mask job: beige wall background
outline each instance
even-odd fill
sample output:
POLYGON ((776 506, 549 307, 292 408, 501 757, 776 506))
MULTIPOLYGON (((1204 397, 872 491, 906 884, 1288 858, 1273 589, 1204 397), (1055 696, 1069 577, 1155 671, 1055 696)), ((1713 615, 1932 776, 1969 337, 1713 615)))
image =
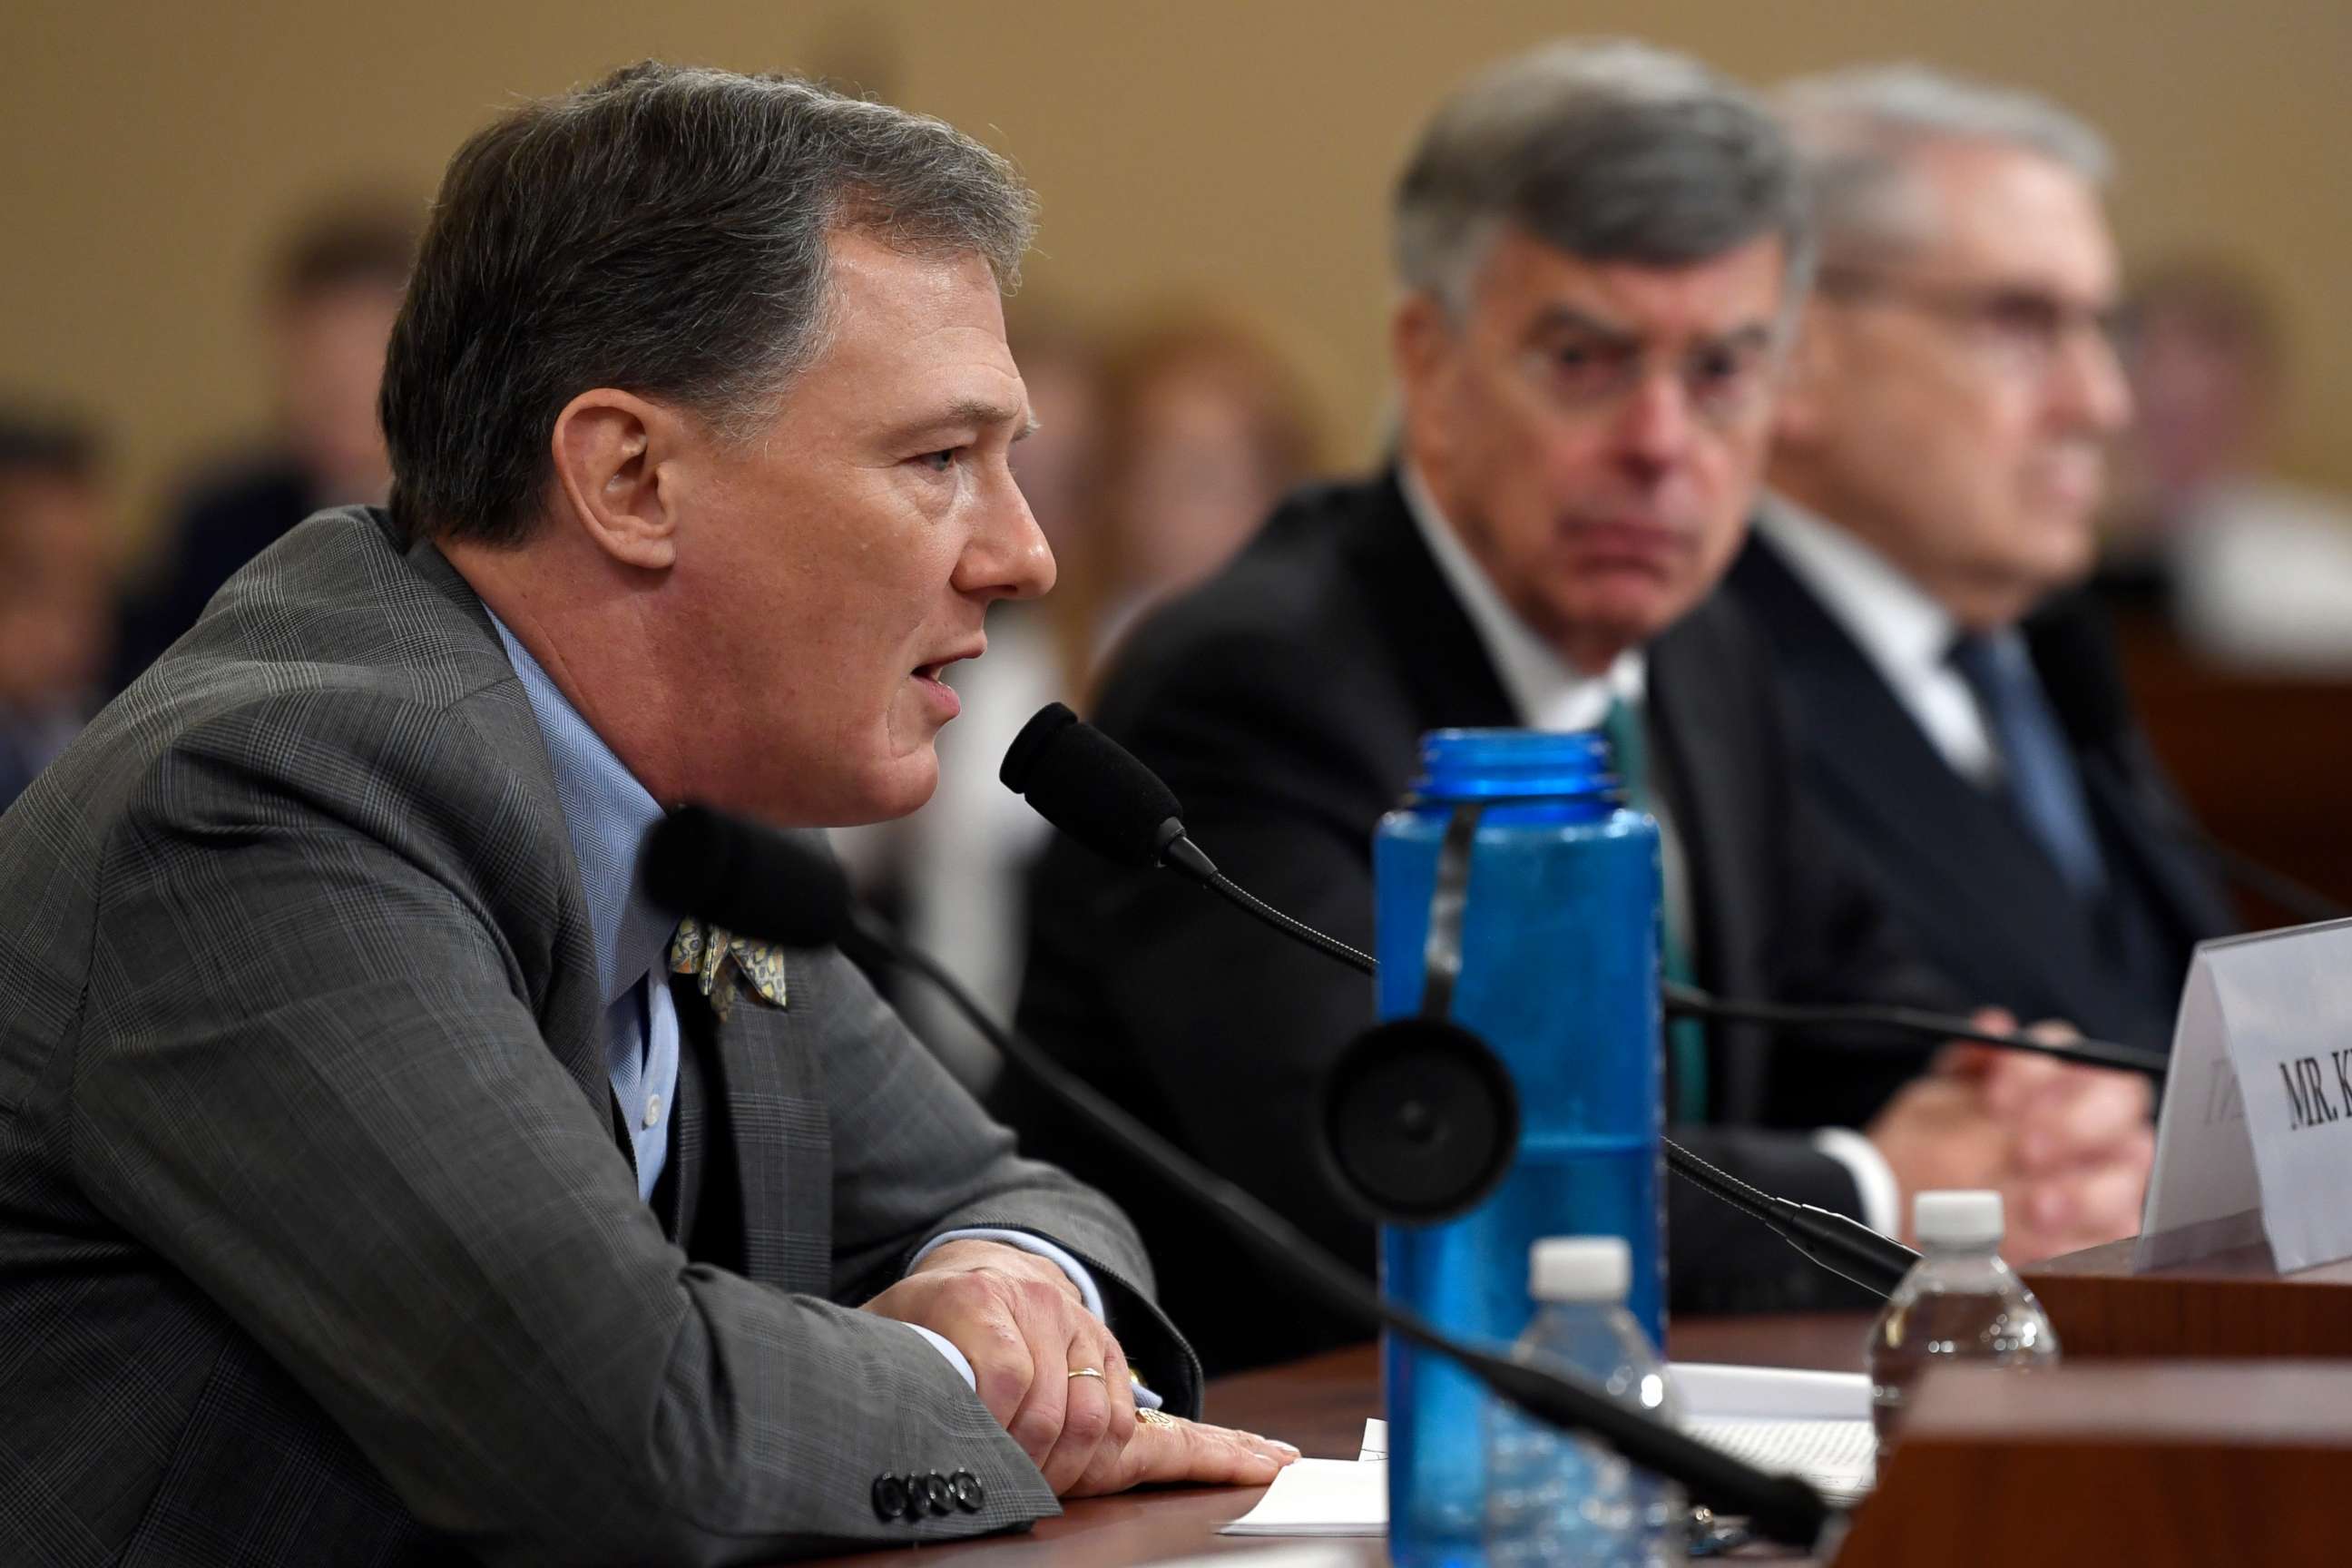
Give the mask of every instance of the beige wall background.
POLYGON ((1454 82, 1487 58, 1559 33, 1634 34, 1696 52, 1754 81, 1854 61, 1906 57, 2032 86, 2105 128, 2125 164, 2113 211, 2129 257, 2193 249, 2243 260, 2277 292, 2295 346, 2294 414, 2278 455, 2292 474, 2352 490, 2352 139, 2343 121, 2352 63, 2352 4, 2332 0, 1880 0, 1873 5, 1794 0, 1454 0, 1447 4, 874 0, 864 5, 737 0, 669 5, 586 0, 406 0, 395 5, 12 0, 10 68, 0 98, 0 163, 11 207, 0 267, 0 394, 65 403, 103 421, 118 455, 126 531, 143 530, 169 478, 267 420, 255 340, 257 277, 281 223, 305 203, 362 181, 430 194, 443 163, 467 133, 515 98, 549 93, 641 56, 845 78, 978 133, 1018 159, 1044 197, 1045 221, 1029 287, 1076 310, 1109 318, 1177 296, 1225 300, 1276 335, 1323 402, 1335 458, 1370 456, 1385 392, 1383 222, 1386 183, 1419 121, 1454 82))

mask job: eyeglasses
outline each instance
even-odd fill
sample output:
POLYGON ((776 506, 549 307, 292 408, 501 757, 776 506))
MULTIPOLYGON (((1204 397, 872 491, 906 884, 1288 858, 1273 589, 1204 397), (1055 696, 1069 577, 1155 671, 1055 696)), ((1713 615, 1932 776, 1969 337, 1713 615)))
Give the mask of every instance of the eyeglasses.
POLYGON ((1717 430, 1738 426, 1765 408, 1779 360, 1778 334, 1760 327, 1675 351, 1656 348, 1639 338, 1580 323, 1543 336, 1522 351, 1522 366, 1555 407, 1580 415, 1594 414, 1620 403, 1656 374, 1675 376, 1694 417, 1717 430))
POLYGON ((1816 282, 1820 292, 1834 300, 1882 301, 1938 318, 1966 331, 2005 368, 2025 376, 2041 377, 2058 364, 2071 343, 2087 337, 2106 353, 2115 353, 2120 329, 2120 311, 2107 304, 2089 305, 2028 286, 2000 284, 1975 285, 1937 282, 1876 268, 1834 267, 1822 268, 1816 282))

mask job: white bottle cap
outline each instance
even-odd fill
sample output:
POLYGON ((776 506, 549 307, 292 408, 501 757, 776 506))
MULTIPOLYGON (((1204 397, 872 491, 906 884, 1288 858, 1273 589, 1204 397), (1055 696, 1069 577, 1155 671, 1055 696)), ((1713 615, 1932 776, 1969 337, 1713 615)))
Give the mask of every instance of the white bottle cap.
POLYGON ((1914 1195, 1914 1229, 1923 1243, 1949 1247, 1979 1247, 1999 1245, 2004 1236, 2004 1214, 2000 1193, 1990 1190, 1926 1191, 1914 1195))
POLYGON ((1625 1240, 1615 1237, 1540 1238, 1531 1247, 1530 1292, 1536 1300, 1547 1302, 1622 1302, 1630 1285, 1630 1253, 1625 1240))

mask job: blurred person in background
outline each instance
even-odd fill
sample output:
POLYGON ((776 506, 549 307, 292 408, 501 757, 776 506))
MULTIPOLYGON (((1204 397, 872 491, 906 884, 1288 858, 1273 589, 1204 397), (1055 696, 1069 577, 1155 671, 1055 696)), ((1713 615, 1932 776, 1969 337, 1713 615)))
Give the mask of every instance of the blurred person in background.
POLYGON ((1317 421, 1300 380, 1265 337, 1211 310, 1171 308, 1114 350, 1110 363, 1103 539, 1089 590, 1094 610, 1093 650, 1104 657, 1146 609, 1200 584, 1228 561, 1288 490, 1319 470, 1317 421))
POLYGON ((232 574, 311 512, 333 505, 383 503, 392 478, 375 407, 385 348, 415 255, 421 209, 384 197, 352 197, 320 209, 291 232, 279 247, 267 297, 264 323, 277 429, 267 447, 213 471, 173 504, 140 591, 124 610, 115 684, 125 686, 187 630, 232 574))
MULTIPOLYGON (((1104 356, 1082 321, 1024 296, 1008 303, 1008 340, 1027 391, 1034 427, 1009 453, 1013 473, 1058 563, 1056 590, 1040 601, 1005 600, 990 607, 987 657, 956 666, 950 680, 962 704, 961 718, 938 741, 940 785, 928 804, 898 820, 833 831, 830 837, 862 895, 946 967, 999 1016, 1010 1015, 1016 1001, 1024 956, 1027 876, 1049 830, 1046 824, 996 780, 1001 759, 1023 724, 1042 704, 1073 698, 1083 681, 1093 638, 1093 571, 1098 561, 1107 389, 1104 356)), ((874 976, 917 1032, 944 1055, 966 1086, 984 1090, 1001 1065, 993 1049, 929 985, 898 987, 895 973, 874 976)))
POLYGON ((0 809, 5 809, 78 733, 100 698, 113 634, 111 602, 113 568, 96 441, 89 431, 72 423, 0 410, 0 809))
POLYGON ((2285 389, 2284 351, 2271 302, 2256 281, 2241 269, 2215 262, 2183 261, 2148 271, 2134 289, 2126 312, 2126 363, 2138 411, 2126 449, 2124 493, 2113 513, 2109 582, 2137 574, 2165 605, 2191 649, 2209 663, 2252 669, 2342 674, 2352 671, 2352 501, 2281 481, 2266 468, 2285 389))
MULTIPOLYGON (((1389 338, 1404 413, 1391 470, 1288 498, 1224 571, 1145 617, 1103 684, 1097 721, 1171 784, 1200 844, 1269 903, 1362 949, 1373 942, 1375 825, 1413 781, 1423 731, 1454 726, 1611 731, 1630 798, 1663 824, 1668 973, 1736 998, 1786 1003, 1964 999, 1897 942, 1882 907, 1801 788, 1766 660, 1742 615, 1710 592, 1738 548, 1764 464, 1776 378, 1811 250, 1792 153, 1760 103, 1696 61, 1623 43, 1549 46, 1491 68, 1454 94, 1428 126, 1397 187, 1391 221, 1399 293, 1389 338)), ((1372 1233, 1327 1180, 1313 1132, 1321 1075, 1374 1016, 1372 985, 1174 878, 1117 867, 1067 838, 1050 847, 1039 882, 1022 1019, 1063 1062, 1367 1269, 1372 1233)), ((1987 1094, 1985 1076, 1927 1072, 1803 1036, 1738 1026, 1674 1033, 1665 1116, 1701 1156, 1771 1192, 1900 1230, 1906 1192, 1954 1185, 2009 1188, 2025 1256, 2127 1234, 2146 1167, 2145 1084, 2059 1068, 2032 1105, 1987 1094), (2015 1156, 2028 1134, 2065 1153, 2065 1172, 2045 1180, 2015 1156)), ((999 1096, 1025 1137, 1115 1188, 1146 1222, 1160 1279, 1209 1365, 1229 1370, 1338 1343, 1349 1329, 1304 1312, 1277 1322, 1248 1309, 1264 1279, 1102 1148, 1005 1079, 999 1096)), ((1854 1303, 1850 1289, 1686 1183, 1664 1190, 1674 1310, 1766 1310, 1854 1303)))
MULTIPOLYGON (((2134 723, 2107 652, 2105 627, 2079 596, 2056 598, 2089 574, 2111 444, 2129 416, 2130 399, 2109 335, 2117 302, 2117 262, 2100 200, 2109 156, 2096 132, 2042 100, 1910 67, 1864 68, 1792 83, 1780 100, 1811 187, 1822 253, 1779 407, 1767 500, 1727 588, 1764 632, 1790 707, 1805 784, 1921 952, 1969 990, 2030 1017, 2064 1017, 2094 1035, 2159 1048, 2167 1045, 2191 947, 2234 924, 2221 887, 2170 826, 2183 813, 2134 723)), ((1982 1054, 1987 1071, 2032 1074, 2037 1064, 1982 1054)))

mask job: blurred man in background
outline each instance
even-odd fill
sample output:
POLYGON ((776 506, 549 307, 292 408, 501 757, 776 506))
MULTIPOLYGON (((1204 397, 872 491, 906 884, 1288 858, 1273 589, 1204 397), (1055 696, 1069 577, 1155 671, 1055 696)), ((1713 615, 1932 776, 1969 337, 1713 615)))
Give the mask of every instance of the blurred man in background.
POLYGON ((74 424, 0 411, 0 809, 5 809, 80 730, 99 698, 112 642, 112 559, 95 439, 74 424))
POLYGON ((2183 811, 2155 768, 2082 604, 2042 605, 2090 573, 2109 450, 2131 407, 2109 334, 2117 304, 2116 259, 2099 199, 2107 153, 2092 130, 2041 100, 1906 67, 1856 70, 1794 84, 1781 100, 1813 193, 1822 260, 1780 407, 1768 504, 1729 586, 1766 636, 1790 699, 1805 784, 1922 951, 1970 991, 2032 1017, 2064 1017, 2094 1035, 2158 1047, 2167 1044, 2190 947, 2232 924, 2222 893, 2171 826, 2183 811))
MULTIPOLYGON (((1098 721, 1172 784, 1200 844, 1270 902, 1360 948, 1372 942, 1374 825, 1409 787, 1423 731, 1447 726, 1611 727, 1634 797, 1664 826, 1669 969, 1732 996, 1789 1002, 1954 997, 1892 940, 1880 907, 1801 790, 1761 652, 1735 607, 1705 600, 1738 545, 1764 460, 1775 374, 1810 250, 1793 158, 1777 126, 1749 96, 1694 62, 1634 45, 1559 45, 1501 64, 1467 85, 1430 123, 1397 191, 1392 353, 1404 406, 1397 468, 1367 482, 1303 492, 1286 504, 1226 571, 1140 625, 1105 684, 1098 721)), ((1323 1069, 1373 1016, 1370 984, 1174 879, 1125 871, 1066 841, 1048 852, 1023 1016, 1067 1063, 1347 1256, 1370 1263, 1370 1234, 1327 1184, 1314 1145, 1314 1093, 1323 1069)), ((2010 1187, 2022 1250, 2052 1250, 2128 1231, 2145 1164, 2145 1087, 2055 1070, 2035 1104, 1987 1095, 1980 1078, 1880 1071, 1874 1058, 1728 1028, 1674 1040, 1668 1072, 1676 1136, 1763 1188, 1900 1229, 1904 1193, 1953 1184, 2010 1187), (2086 1166, 2048 1182, 2017 1157, 2030 1136, 2086 1166)), ((1668 1184, 1671 1296, 1678 1310, 1764 1310, 1841 1300, 1840 1288, 1761 1228, 1680 1184, 1668 1184)), ((1336 1340, 1328 1322, 1266 1320, 1232 1250, 1178 1223, 1152 1232, 1162 1279, 1212 1365, 1277 1360, 1336 1340)), ((1037 1110, 1030 1129, 1148 1212, 1156 1198, 1106 1153, 1037 1110)))
POLYGON ((2266 469, 2285 391, 2285 355, 2270 303, 2258 283, 2241 269, 2216 263, 2182 262, 2150 271, 2135 286, 2126 314, 2126 363, 2138 410, 2126 448, 2124 491, 2112 513, 2109 584, 2137 566, 2151 582, 2191 649, 2209 662, 2244 669, 2335 674, 2352 672, 2352 505, 2343 498, 2282 482, 2266 469))
POLYGON ((419 211, 384 198, 352 199, 320 211, 287 237, 275 265, 265 309, 265 329, 277 432, 267 447, 213 473, 175 504, 163 529, 142 590, 126 607, 115 683, 124 686, 188 628, 229 575, 304 518, 329 505, 383 502, 392 479, 375 410, 385 348, 415 254, 419 211))

